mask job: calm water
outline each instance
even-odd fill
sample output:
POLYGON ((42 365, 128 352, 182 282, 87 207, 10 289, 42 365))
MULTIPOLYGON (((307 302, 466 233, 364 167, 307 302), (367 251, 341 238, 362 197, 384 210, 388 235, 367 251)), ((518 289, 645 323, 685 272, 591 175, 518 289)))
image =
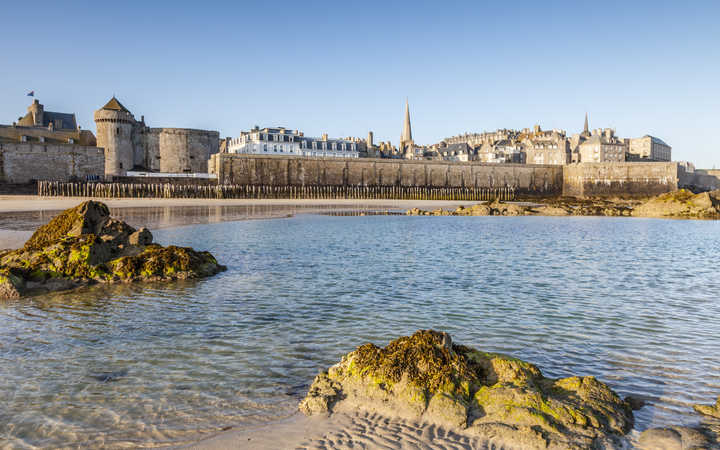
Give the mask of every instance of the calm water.
POLYGON ((406 217, 402 216, 340 217, 301 215, 293 218, 205 224, 155 231, 157 240, 211 250, 230 270, 202 282, 104 287, 0 305, 0 447, 80 445, 136 446, 186 442, 201 433, 288 417, 316 373, 365 341, 380 344, 423 327, 449 331, 456 341, 486 350, 510 353, 538 364, 547 376, 595 375, 623 394, 638 394, 653 403, 636 413, 637 428, 701 421, 690 409, 693 402, 712 402, 720 392, 720 281, 716 271, 720 245, 720 222, 609 218, 406 217))

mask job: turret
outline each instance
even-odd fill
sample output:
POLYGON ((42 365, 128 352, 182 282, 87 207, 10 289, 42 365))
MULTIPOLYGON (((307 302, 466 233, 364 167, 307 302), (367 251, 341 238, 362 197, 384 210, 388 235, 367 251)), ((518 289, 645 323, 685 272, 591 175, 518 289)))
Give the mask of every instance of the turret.
POLYGON ((132 135, 136 122, 134 116, 113 96, 109 102, 93 114, 97 129, 97 146, 105 149, 105 176, 122 176, 134 166, 134 155, 132 135))
POLYGON ((31 115, 34 126, 43 126, 44 122, 44 109, 43 105, 38 102, 40 101, 35 98, 33 102, 27 109, 28 113, 31 115))

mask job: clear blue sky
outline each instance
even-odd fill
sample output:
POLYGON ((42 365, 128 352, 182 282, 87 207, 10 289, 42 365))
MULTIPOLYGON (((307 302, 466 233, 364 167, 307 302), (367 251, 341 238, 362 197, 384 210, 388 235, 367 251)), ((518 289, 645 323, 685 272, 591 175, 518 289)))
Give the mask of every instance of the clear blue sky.
POLYGON ((623 138, 654 134, 672 145, 674 159, 694 161, 699 167, 720 166, 720 145, 717 138, 720 115, 720 1, 459 2, 347 2, 281 1, 269 2, 158 1, 126 2, 9 2, 2 7, 0 74, 0 123, 10 123, 24 113, 30 100, 26 93, 32 89, 49 111, 75 112, 83 128, 95 129, 91 114, 114 94, 148 125, 218 129, 222 136, 233 136, 253 126, 282 126, 304 130, 307 135, 362 136, 373 129, 377 140, 399 141, 405 98, 409 96, 415 141, 426 145, 457 133, 533 126, 580 132, 586 110, 592 127, 614 127, 623 138))

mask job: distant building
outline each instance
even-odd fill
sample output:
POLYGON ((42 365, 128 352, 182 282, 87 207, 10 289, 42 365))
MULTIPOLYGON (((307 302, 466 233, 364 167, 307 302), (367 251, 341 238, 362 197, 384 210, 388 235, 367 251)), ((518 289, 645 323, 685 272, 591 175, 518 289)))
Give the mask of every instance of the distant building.
POLYGON ((522 145, 508 139, 504 139, 493 144, 486 143, 481 146, 477 153, 477 158, 480 162, 489 163, 516 163, 521 164, 525 163, 525 153, 522 145))
POLYGON ((292 130, 281 127, 263 128, 256 127, 249 131, 243 132, 236 138, 228 138, 226 146, 229 153, 289 155, 294 156, 359 158, 361 151, 366 152, 367 146, 366 142, 359 138, 330 139, 326 133, 319 137, 305 137, 303 133, 296 130, 292 130))
POLYGON ((571 154, 568 140, 565 131, 559 130, 543 131, 538 124, 531 130, 522 130, 525 136, 521 142, 525 151, 527 164, 565 165, 571 163, 571 154))
POLYGON ((27 114, 10 125, 0 125, 0 183, 22 184, 36 180, 59 181, 80 181, 101 179, 104 173, 104 156, 103 149, 96 146, 96 139, 91 131, 83 130, 77 125, 75 114, 46 111, 37 99, 27 109, 27 114))
POLYGON ((590 137, 583 141, 579 146, 579 162, 625 162, 625 142, 614 135, 614 130, 608 128, 604 130, 595 130, 590 137))
POLYGON ((145 125, 144 116, 139 121, 114 97, 93 114, 97 129, 97 145, 105 149, 105 176, 124 176, 129 171, 140 171, 170 173, 207 173, 209 157, 219 151, 219 132, 215 131, 178 128, 150 128, 145 125))
POLYGON ((472 147, 465 143, 458 143, 456 144, 451 144, 444 146, 437 147, 434 151, 438 157, 434 158, 432 157, 428 159, 438 159, 446 161, 464 162, 473 161, 475 158, 475 153, 472 147))
POLYGON ((64 113, 45 111, 43 106, 36 98, 27 109, 27 113, 11 125, 0 125, 0 142, 28 142, 96 146, 96 137, 90 130, 82 130, 77 124, 74 113, 64 113))
POLYGON ((651 161, 671 161, 671 152, 672 148, 662 140, 656 137, 646 135, 640 138, 629 139, 629 159, 637 160, 636 159, 651 161))

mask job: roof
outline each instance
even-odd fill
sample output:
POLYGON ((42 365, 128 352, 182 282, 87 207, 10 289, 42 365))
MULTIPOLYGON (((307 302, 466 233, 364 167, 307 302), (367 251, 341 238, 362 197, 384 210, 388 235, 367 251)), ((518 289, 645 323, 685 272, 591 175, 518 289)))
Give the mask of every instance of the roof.
POLYGON ((73 130, 77 129, 77 125, 75 115, 70 113, 62 113, 56 112, 44 111, 43 116, 43 126, 47 126, 52 122, 55 130, 73 130))
POLYGON ((113 96, 110 101, 107 102, 101 109, 109 110, 124 111, 129 113, 129 110, 128 110, 113 96))

